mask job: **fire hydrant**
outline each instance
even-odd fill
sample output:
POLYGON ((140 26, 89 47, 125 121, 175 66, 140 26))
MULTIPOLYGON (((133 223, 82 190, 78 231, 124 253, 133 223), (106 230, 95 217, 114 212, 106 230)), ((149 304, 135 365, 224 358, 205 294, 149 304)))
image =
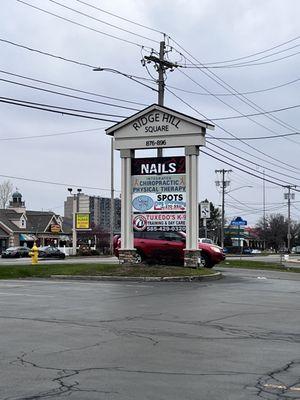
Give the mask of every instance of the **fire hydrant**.
POLYGON ((31 256, 32 261, 32 265, 34 265, 38 264, 38 246, 37 248, 36 244, 35 242, 30 252, 29 253, 30 257, 31 256))

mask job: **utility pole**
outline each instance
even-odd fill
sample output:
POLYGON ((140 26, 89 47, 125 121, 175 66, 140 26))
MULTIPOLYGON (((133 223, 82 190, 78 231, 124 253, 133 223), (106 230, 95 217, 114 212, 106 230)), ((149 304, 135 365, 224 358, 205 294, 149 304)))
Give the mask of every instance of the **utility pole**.
POLYGON ((266 198, 265 175, 265 170, 263 170, 263 250, 267 249, 266 248, 266 198))
MULTIPOLYGON (((172 72, 178 65, 169 61, 165 59, 166 50, 165 45, 165 41, 160 41, 160 48, 159 57, 155 56, 153 53, 149 56, 145 56, 143 60, 142 59, 142 64, 145 66, 146 63, 154 62, 156 69, 158 73, 158 104, 162 106, 164 105, 165 80, 164 75, 166 70, 170 69, 172 72)), ((163 153, 163 149, 158 147, 157 152, 157 157, 162 157, 163 153)))
POLYGON ((232 170, 228 170, 222 169, 220 170, 215 170, 216 175, 217 174, 221 174, 221 179, 215 181, 217 187, 221 186, 222 193, 222 197, 221 216, 221 233, 220 237, 221 247, 224 247, 224 236, 225 216, 225 188, 229 186, 230 182, 229 180, 225 180, 225 176, 227 172, 228 173, 232 172, 232 170))
POLYGON ((288 218, 287 223, 288 221, 287 234, 287 243, 288 253, 290 253, 291 247, 291 218, 290 213, 291 199, 293 199, 295 198, 295 194, 293 193, 291 193, 291 189, 294 188, 296 188, 296 186, 287 185, 286 188, 288 191, 288 192, 284 194, 284 198, 287 199, 288 203, 288 218))
POLYGON ((111 139, 111 190, 110 209, 110 250, 111 256, 113 253, 113 245, 114 227, 114 215, 115 211, 114 202, 114 149, 113 136, 111 139))

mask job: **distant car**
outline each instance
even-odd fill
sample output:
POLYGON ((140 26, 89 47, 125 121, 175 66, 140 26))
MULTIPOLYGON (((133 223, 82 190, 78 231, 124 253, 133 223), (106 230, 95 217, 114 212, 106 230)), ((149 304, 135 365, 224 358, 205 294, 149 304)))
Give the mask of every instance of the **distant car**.
POLYGON ((38 257, 41 258, 52 258, 63 259, 65 258, 65 254, 56 247, 52 246, 43 246, 45 247, 40 247, 38 250, 38 257))
MULTIPOLYGON (((136 264, 145 261, 164 263, 178 263, 183 264, 184 260, 184 253, 186 238, 185 232, 153 232, 143 231, 143 232, 134 232, 134 246, 137 251, 136 264)), ((211 268, 225 259, 225 255, 222 248, 214 244, 206 243, 198 243, 198 246, 201 251, 201 258, 200 263, 202 267, 211 268)), ((119 250, 121 246, 121 239, 119 234, 114 237, 114 253, 118 258, 119 254, 119 250)))
POLYGON ((198 238, 198 242, 201 243, 203 243, 214 244, 212 240, 208 238, 198 238))
POLYGON ((248 247, 244 247, 242 250, 242 254, 248 255, 252 254, 252 249, 248 247))
POLYGON ((294 254, 300 254, 300 246, 296 246, 292 248, 291 252, 294 254))
POLYGON ((260 254, 263 252, 261 250, 257 249, 253 249, 252 252, 252 254, 260 254))
POLYGON ((10 247, 3 251, 1 257, 4 258, 14 258, 29 257, 29 253, 30 249, 28 247, 22 246, 13 246, 15 247, 10 247))

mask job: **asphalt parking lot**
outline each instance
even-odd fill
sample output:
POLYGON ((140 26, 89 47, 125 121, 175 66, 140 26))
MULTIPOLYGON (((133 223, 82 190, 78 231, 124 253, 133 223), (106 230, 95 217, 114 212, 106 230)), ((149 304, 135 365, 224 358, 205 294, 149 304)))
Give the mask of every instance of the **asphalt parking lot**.
POLYGON ((224 279, 207 283, 139 283, 30 280, 0 281, 1 332, 0 337, 1 359, 1 376, 0 391, 2 400, 57 399, 91 400, 108 399, 211 399, 300 399, 300 329, 300 282, 298 274, 271 272, 250 271, 244 274, 240 271, 223 269, 224 279))

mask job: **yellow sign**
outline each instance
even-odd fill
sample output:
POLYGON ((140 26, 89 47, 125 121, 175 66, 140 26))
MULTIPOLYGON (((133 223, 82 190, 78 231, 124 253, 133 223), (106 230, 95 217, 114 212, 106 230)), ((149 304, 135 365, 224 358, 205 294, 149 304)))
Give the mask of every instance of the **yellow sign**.
POLYGON ((81 229, 84 230, 90 229, 90 214, 88 213, 76 213, 76 229, 81 230, 81 229))

